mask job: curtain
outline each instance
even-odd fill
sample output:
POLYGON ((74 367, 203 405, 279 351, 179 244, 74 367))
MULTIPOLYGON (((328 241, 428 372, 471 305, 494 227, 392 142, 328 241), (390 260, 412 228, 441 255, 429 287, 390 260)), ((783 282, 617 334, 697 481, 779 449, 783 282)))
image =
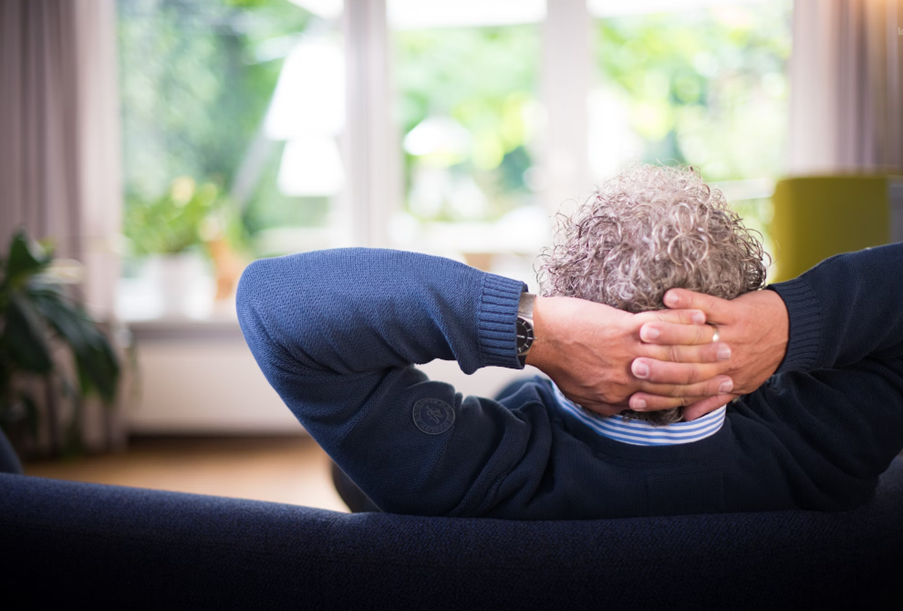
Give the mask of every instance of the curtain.
MULTIPOLYGON (((32 237, 52 240, 57 256, 77 259, 84 264, 85 278, 80 290, 90 312, 101 321, 111 322, 115 284, 120 272, 116 248, 121 218, 118 88, 116 82, 115 0, 1 0, 0 5, 0 249, 5 249, 14 230, 24 226, 32 237)), ((121 444, 125 429, 95 404, 85 405, 84 440, 88 448, 121 444)), ((48 403, 66 401, 48 392, 48 403)))
POLYGON ((793 47, 791 58, 790 170, 793 174, 853 171, 900 172, 903 168, 903 37, 900 29, 903 24, 903 0, 794 0, 793 47))
POLYGON ((0 6, 0 109, 0 208, 0 242, 5 246, 16 227, 26 226, 33 235, 53 238, 60 256, 81 257, 80 204, 77 152, 78 97, 76 79, 75 4, 64 0, 6 0, 0 6))

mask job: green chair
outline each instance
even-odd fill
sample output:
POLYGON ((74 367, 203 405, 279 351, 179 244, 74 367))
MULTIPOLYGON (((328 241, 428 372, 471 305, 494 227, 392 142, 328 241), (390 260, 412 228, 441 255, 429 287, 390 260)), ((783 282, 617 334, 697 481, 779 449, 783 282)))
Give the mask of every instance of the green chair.
POLYGON ((823 260, 834 255, 903 240, 903 176, 875 175, 833 176, 813 176, 786 178, 777 183, 773 197, 774 211, 771 232, 774 243, 776 270, 772 283, 794 278, 823 260))

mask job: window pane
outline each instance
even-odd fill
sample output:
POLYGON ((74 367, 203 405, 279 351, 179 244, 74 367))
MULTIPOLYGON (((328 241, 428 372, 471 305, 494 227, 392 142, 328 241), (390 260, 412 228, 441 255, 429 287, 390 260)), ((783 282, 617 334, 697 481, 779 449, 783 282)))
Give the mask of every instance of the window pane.
POLYGON ((395 113, 402 132, 404 176, 403 210, 390 225, 390 236, 397 246, 458 257, 478 266, 496 270, 511 263, 511 252, 532 257, 545 240, 546 217, 536 201, 535 138, 542 112, 538 100, 541 31, 537 21, 545 6, 526 2, 526 10, 506 12, 507 25, 498 25, 499 12, 491 1, 481 8, 473 3, 456 12, 449 9, 426 26, 427 18, 416 18, 409 9, 402 24, 394 19, 390 3, 392 69, 397 95, 395 113), (518 19, 532 22, 510 24, 518 19))
POLYGON ((341 1, 323 2, 324 12, 306 11, 303 1, 271 0, 119 0, 119 51, 125 199, 126 273, 119 313, 126 319, 171 315, 206 316, 212 311, 214 292, 228 310, 236 267, 253 257, 333 246, 345 242, 337 201, 344 186, 344 170, 338 144, 344 124, 344 85, 342 45, 339 29, 341 1), (181 271, 188 296, 178 305, 168 304, 164 277, 174 273, 162 259, 195 259, 181 271))
POLYGON ((590 0, 589 7, 596 16, 598 86, 591 96, 590 156, 594 174, 607 177, 633 160, 691 165, 699 169, 707 180, 722 183, 726 194, 752 226, 765 233, 770 216, 770 197, 773 181, 784 173, 787 136, 787 64, 790 48, 790 2, 786 0, 763 0, 740 2, 708 2, 701 0, 668 3, 666 12, 660 12, 665 4, 648 1, 625 4, 590 0))

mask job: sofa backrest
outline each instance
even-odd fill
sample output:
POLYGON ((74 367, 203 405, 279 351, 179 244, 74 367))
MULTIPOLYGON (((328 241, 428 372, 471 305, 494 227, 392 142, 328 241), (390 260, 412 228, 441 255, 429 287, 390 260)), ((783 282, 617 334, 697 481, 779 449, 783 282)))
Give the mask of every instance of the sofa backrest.
POLYGON ((903 608, 903 592, 899 577, 903 560, 903 465, 898 460, 882 477, 875 499, 857 510, 835 513, 798 511, 579 521, 522 522, 486 519, 438 518, 373 513, 345 514, 290 505, 60 481, 0 474, 0 587, 6 600, 23 600, 28 608, 53 608, 79 601, 80 606, 132 609, 197 608, 234 609, 518 609, 840 609, 903 608))

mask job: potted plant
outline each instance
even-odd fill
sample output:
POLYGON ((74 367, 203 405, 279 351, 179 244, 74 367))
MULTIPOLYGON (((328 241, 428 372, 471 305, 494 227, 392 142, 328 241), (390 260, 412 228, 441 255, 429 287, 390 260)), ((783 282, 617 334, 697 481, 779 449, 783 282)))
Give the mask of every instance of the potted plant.
POLYGON ((146 200, 136 197, 129 197, 126 204, 125 234, 131 244, 131 254, 145 258, 145 275, 153 286, 153 293, 160 301, 160 316, 165 317, 183 317, 190 312, 192 298, 196 296, 199 288, 203 289, 204 279, 209 276, 203 256, 204 228, 212 213, 220 208, 221 200, 219 190, 213 183, 196 184, 192 178, 181 177, 174 180, 169 191, 159 198, 146 200))
POLYGON ((6 257, 0 260, 0 424, 21 447, 23 427, 36 439, 39 422, 37 402, 32 394, 34 386, 26 383, 29 376, 42 379, 51 386, 50 397, 57 390, 52 385, 55 379, 61 381, 60 389, 71 389, 76 408, 70 428, 70 440, 78 440, 80 427, 79 410, 82 399, 96 393, 105 404, 110 405, 115 398, 120 374, 119 361, 108 339, 80 304, 69 295, 59 275, 52 272, 53 255, 49 250, 29 240, 24 231, 20 229, 13 237, 6 257), (74 360, 75 381, 69 380, 54 360, 54 347, 61 344, 67 348, 74 360))

